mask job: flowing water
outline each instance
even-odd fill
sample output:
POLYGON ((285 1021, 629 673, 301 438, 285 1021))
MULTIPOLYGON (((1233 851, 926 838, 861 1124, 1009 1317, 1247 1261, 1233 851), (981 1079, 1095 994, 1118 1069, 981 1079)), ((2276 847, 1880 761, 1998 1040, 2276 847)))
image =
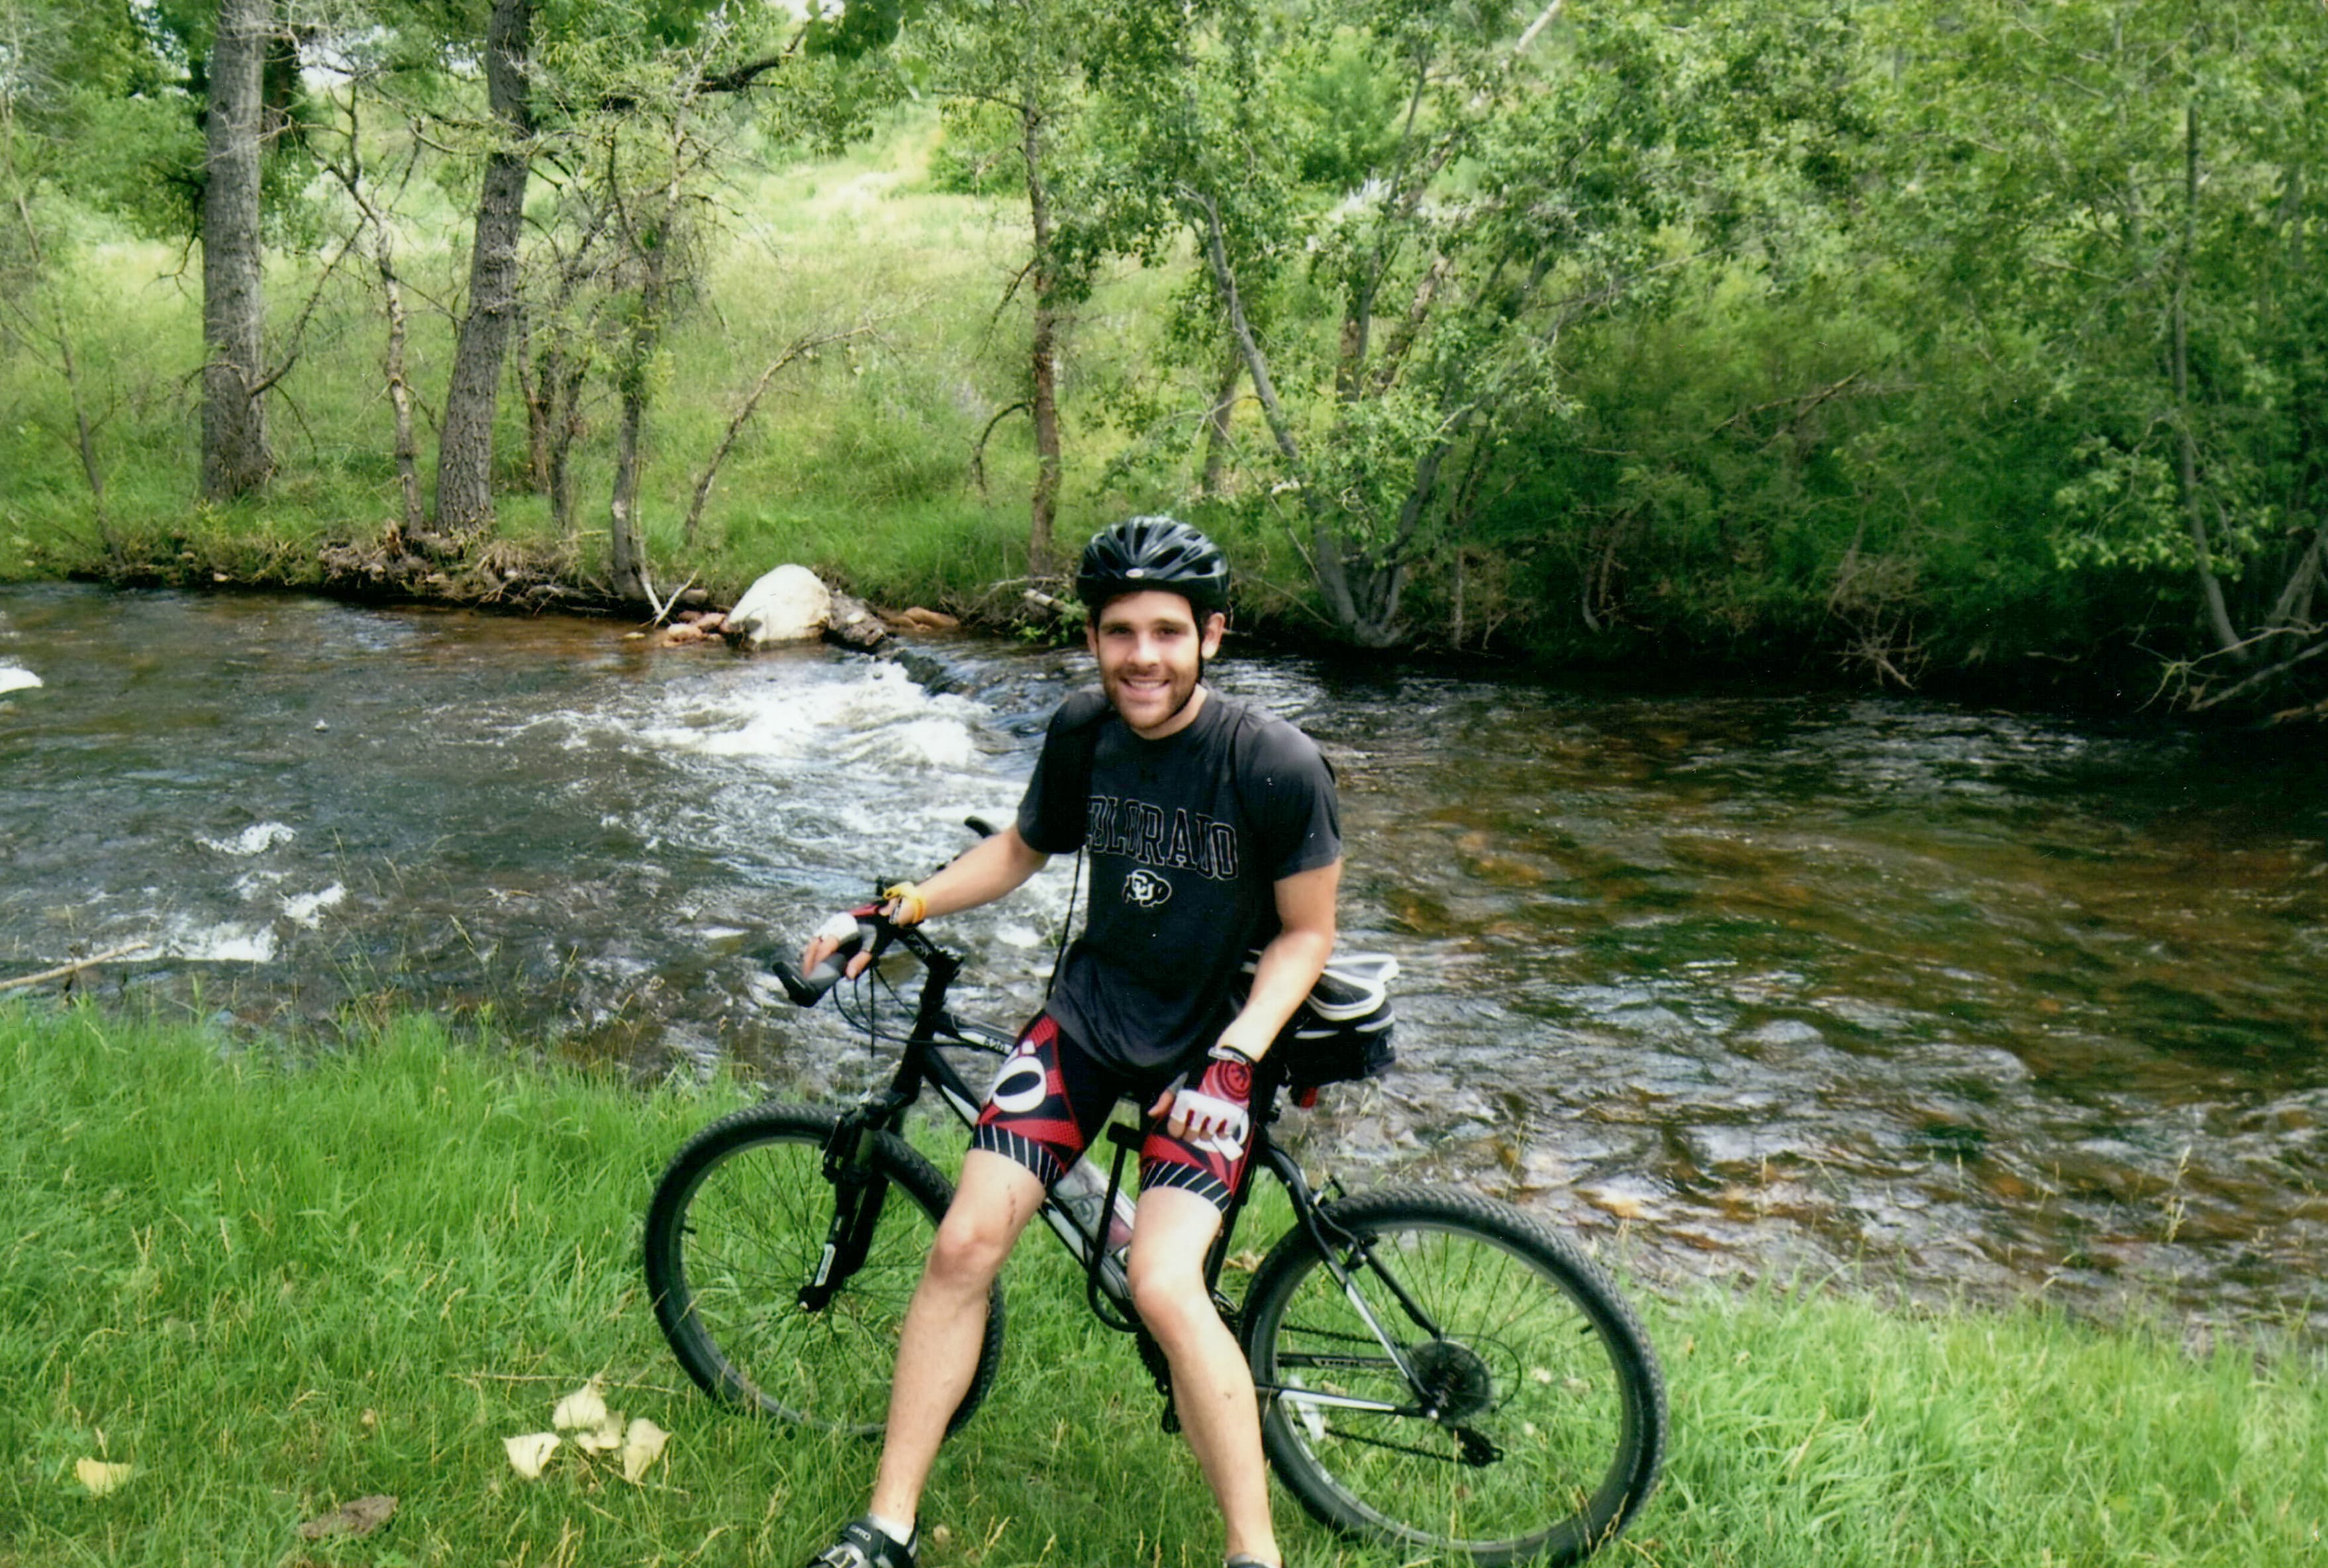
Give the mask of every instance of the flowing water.
MULTIPOLYGON (((1311 1161, 1360 1180, 1403 1171, 1469 1181, 1620 1244, 1647 1273, 1817 1277, 1833 1269, 1917 1291, 2049 1296, 2105 1311, 2130 1299, 2206 1326, 2265 1322, 2328 1329, 2318 1282, 2328 1252, 2328 759, 2317 736, 2222 735, 1989 713, 1909 699, 1756 692, 1664 697, 1269 659, 1224 660, 1216 682, 1303 723, 1338 766, 1349 849, 1344 941, 1400 956, 1400 1069, 1298 1120, 1311 1161)), ((814 648, 756 656, 647 647, 604 623, 368 610, 290 597, 133 596, 56 586, 0 590, 0 981, 132 942, 148 945, 94 981, 243 1031, 422 1005, 492 1020, 566 1058, 623 1061, 644 1078, 735 1065, 791 1094, 839 1094, 867 1081, 869 1053, 838 1018, 789 1009, 750 954, 773 932, 788 944, 881 874, 920 874, 962 846, 964 814, 1008 818, 1050 708, 1089 672, 1079 655, 962 640, 899 662, 814 648)), ((946 922, 943 935, 973 955, 964 1009, 1009 1021, 1032 1009, 1069 895, 1063 862, 1007 903, 946 922)))

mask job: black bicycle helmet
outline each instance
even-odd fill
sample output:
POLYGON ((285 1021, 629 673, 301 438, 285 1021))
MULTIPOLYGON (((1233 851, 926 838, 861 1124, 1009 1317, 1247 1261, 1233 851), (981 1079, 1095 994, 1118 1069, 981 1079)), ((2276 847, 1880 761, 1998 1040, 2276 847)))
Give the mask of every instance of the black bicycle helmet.
POLYGON ((1094 615, 1113 596, 1157 588, 1187 596, 1198 622, 1228 607, 1229 568, 1220 549, 1203 532, 1166 514, 1134 516, 1094 536, 1082 553, 1076 577, 1077 595, 1094 615))

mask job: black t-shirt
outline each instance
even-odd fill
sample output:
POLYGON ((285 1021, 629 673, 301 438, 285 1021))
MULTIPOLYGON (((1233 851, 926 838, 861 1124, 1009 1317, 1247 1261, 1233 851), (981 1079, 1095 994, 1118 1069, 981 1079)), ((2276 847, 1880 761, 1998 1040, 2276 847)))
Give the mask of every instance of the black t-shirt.
POLYGON ((1142 1073, 1174 1066, 1213 1044, 1234 1013, 1231 992, 1244 956, 1276 935, 1275 882, 1334 862, 1341 854, 1335 781, 1318 746, 1294 727, 1208 690, 1196 718, 1178 733, 1153 742, 1133 735, 1098 690, 1077 693, 1055 714, 1016 823, 1028 845, 1048 855, 1086 849, 1092 864, 1086 928, 1068 951, 1047 1007, 1064 1029, 1112 1067, 1142 1073))

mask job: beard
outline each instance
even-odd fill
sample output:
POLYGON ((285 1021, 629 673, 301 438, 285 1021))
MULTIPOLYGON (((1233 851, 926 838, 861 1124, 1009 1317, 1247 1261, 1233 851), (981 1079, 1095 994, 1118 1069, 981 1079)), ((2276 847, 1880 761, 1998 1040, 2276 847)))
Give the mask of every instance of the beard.
POLYGON ((1100 671, 1103 691, 1121 718, 1136 731, 1151 730, 1180 715, 1188 706, 1201 680, 1203 662, 1201 657, 1184 669, 1169 665, 1150 675, 1143 675, 1140 685, 1123 672, 1103 667, 1100 671))

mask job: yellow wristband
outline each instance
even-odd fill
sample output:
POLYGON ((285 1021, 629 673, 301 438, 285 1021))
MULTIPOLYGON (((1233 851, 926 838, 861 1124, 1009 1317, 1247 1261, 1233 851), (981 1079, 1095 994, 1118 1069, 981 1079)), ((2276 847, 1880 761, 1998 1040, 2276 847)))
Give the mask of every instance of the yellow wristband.
POLYGON ((895 906, 890 918, 898 925, 915 925, 926 920, 928 913, 926 900, 914 883, 901 882, 885 889, 884 897, 895 906))

